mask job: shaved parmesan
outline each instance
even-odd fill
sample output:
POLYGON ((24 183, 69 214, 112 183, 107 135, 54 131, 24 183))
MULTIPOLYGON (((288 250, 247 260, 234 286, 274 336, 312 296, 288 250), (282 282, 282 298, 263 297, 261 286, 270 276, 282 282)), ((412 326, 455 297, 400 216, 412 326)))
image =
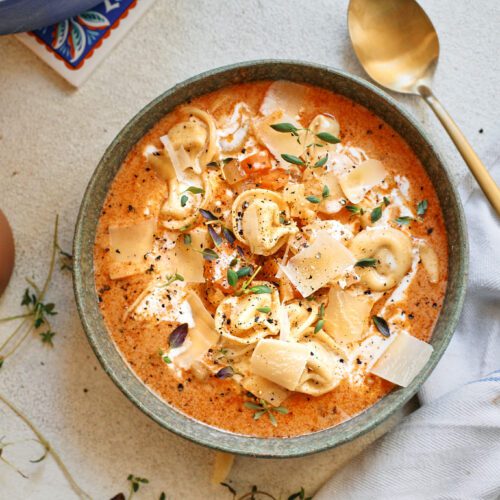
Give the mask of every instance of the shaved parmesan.
POLYGON ((251 358, 251 370, 253 374, 261 376, 287 389, 292 390, 296 388, 303 373, 310 354, 308 349, 305 345, 273 339, 262 339, 256 346, 251 358))
POLYGON ((154 234, 157 223, 156 219, 147 219, 147 220, 128 226, 109 226, 109 233, 110 255, 113 260, 110 266, 110 275, 112 279, 117 279, 136 274, 144 271, 149 267, 150 263, 143 257, 152 250, 154 234))
POLYGON ((191 243, 186 245, 183 235, 178 238, 174 247, 166 251, 164 255, 165 259, 161 263, 164 271, 170 274, 178 273, 182 275, 187 283, 205 283, 204 270, 204 260, 203 256, 200 252, 207 246, 208 238, 208 233, 206 228, 196 228, 188 233, 191 237, 191 243))
POLYGON ((320 231, 312 244, 308 247, 302 250, 289 260, 286 266, 282 267, 283 271, 303 297, 307 297, 333 280, 344 273, 356 261, 352 253, 329 233, 325 231, 320 231))
POLYGON ((289 395, 289 391, 278 385, 258 375, 251 375, 243 379, 242 384, 243 388, 250 392, 258 398, 264 400, 273 406, 278 407, 289 395))
POLYGON ((364 335, 368 325, 369 316, 374 303, 372 296, 361 294, 355 294, 349 291, 331 288, 329 294, 329 298, 328 305, 325 310, 325 325, 324 329, 338 342, 343 343, 348 343, 360 340, 364 335))
POLYGON ((370 372, 401 387, 407 387, 413 380, 427 363, 433 351, 433 346, 416 338, 406 332, 401 332, 378 360, 370 372))
POLYGON ((352 360, 358 359, 362 363, 365 370, 370 371, 373 366, 395 339, 398 336, 394 334, 389 337, 384 337, 378 334, 374 334, 365 339, 353 353, 352 360))
POLYGON ((278 80, 271 84, 267 91, 260 108, 260 113, 264 115, 268 115, 278 110, 283 111, 292 117, 298 116, 306 104, 307 92, 307 87, 293 82, 278 80))
MULTIPOLYGON (((296 137, 289 133, 278 132, 271 128, 271 125, 283 122, 291 123, 298 128, 302 127, 292 118, 283 112, 277 111, 268 116, 255 122, 254 127, 256 137, 271 153, 279 163, 286 167, 290 164, 282 159, 281 155, 285 153, 290 155, 301 156, 303 152, 303 144, 299 144, 296 137)), ((302 131, 299 135, 303 135, 302 131)))
POLYGON ((185 156, 181 159, 178 155, 171 142, 168 135, 160 137, 160 141, 161 141, 171 161, 174 168, 177 179, 182 182, 187 180, 184 171, 188 166, 185 161, 185 156))
POLYGON ((215 329, 214 320, 197 294, 191 291, 187 298, 192 314, 195 323, 193 327, 189 329, 187 338, 183 346, 179 348, 170 350, 169 356, 177 367, 184 369, 189 369, 194 362, 203 358, 211 347, 212 347, 219 341, 219 335, 215 329))
POLYGON ((358 165, 350 168, 339 177, 339 183, 344 193, 351 203, 359 203, 364 197, 368 191, 383 181, 387 174, 386 170, 381 162, 373 159, 369 159, 362 162, 358 165))

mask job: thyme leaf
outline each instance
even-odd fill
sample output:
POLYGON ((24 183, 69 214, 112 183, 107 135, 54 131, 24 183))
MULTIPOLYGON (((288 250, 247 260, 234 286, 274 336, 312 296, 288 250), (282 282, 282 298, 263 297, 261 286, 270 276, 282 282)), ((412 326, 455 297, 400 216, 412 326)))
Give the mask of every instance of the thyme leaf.
POLYGON ((176 348, 182 346, 187 336, 188 332, 188 323, 183 323, 176 327, 171 333, 168 340, 170 348, 176 348))
POLYGON ((412 217, 406 216, 401 216, 397 218, 394 221, 401 225, 406 225, 410 224, 410 222, 414 220, 412 217))
POLYGON ((272 129, 273 129, 278 132, 285 133, 295 133, 299 130, 293 124, 286 122, 282 122, 284 123, 279 123, 270 125, 272 129))
POLYGON ((380 206, 376 206, 372 211, 370 215, 371 222, 373 222, 373 223, 379 220, 382 216, 382 207, 380 206))
POLYGON ((426 214, 428 207, 428 203, 427 199, 423 199, 425 200, 420 201, 417 206, 417 215, 422 217, 426 214))
POLYGON ((383 336, 388 337, 390 336, 390 329, 385 319, 379 316, 373 315, 372 319, 375 325, 378 330, 383 336))
POLYGON ((287 162, 292 164, 304 166, 305 164, 305 162, 300 158, 294 155, 290 154, 282 154, 281 157, 287 162))
POLYGON ((311 195, 310 196, 306 196, 306 198, 310 203, 317 204, 318 204, 322 201, 317 196, 311 195))
POLYGON ((373 258, 363 258, 365 259, 361 259, 354 264, 355 267, 360 267, 364 268, 371 267, 376 267, 377 261, 377 259, 373 258))
POLYGON ((341 142, 340 139, 331 134, 327 132, 320 132, 314 135, 316 135, 319 139, 325 142, 332 144, 336 144, 341 142))

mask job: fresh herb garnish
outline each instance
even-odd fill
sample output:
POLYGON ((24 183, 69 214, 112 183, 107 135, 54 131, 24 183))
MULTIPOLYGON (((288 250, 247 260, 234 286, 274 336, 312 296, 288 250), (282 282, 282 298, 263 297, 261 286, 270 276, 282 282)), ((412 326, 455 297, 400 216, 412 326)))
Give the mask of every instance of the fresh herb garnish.
POLYGON ((305 166, 306 164, 302 159, 294 155, 288 154, 282 154, 281 157, 286 161, 292 164, 298 165, 305 166))
POLYGON ((166 276, 166 281, 161 286, 160 284, 160 288, 165 288, 169 286, 171 284, 176 281, 184 281, 184 277, 176 272, 176 273, 172 275, 166 276))
POLYGON ((382 216, 382 207, 380 206, 376 206, 372 211, 370 215, 371 222, 373 222, 373 223, 379 220, 382 216))
POLYGON ((186 205, 188 200, 188 196, 184 194, 181 196, 180 203, 181 207, 185 207, 186 205))
POLYGON ((213 213, 208 210, 203 209, 199 209, 199 211, 203 218, 210 221, 217 221, 220 219, 213 214, 213 213))
POLYGON ((365 268, 372 267, 376 267, 377 261, 377 259, 373 258, 363 258, 365 259, 361 259, 354 264, 355 267, 360 267, 365 268))
POLYGON ((235 374, 234 369, 230 366, 226 366, 219 370, 215 375, 216 378, 221 379, 225 379, 230 378, 235 374))
POLYGON ((189 192, 193 194, 204 194, 204 189, 194 186, 190 186, 183 192, 189 192))
POLYGON ((204 259, 209 261, 213 261, 219 258, 219 256, 213 249, 207 248, 200 251, 197 250, 197 251, 202 254, 204 259))
POLYGON ((170 348, 176 348, 182 346, 187 336, 188 332, 188 323, 183 323, 176 327, 171 333, 168 340, 170 348))
POLYGON ((222 233, 226 240, 232 245, 236 240, 236 238, 234 234, 231 230, 226 227, 222 227, 222 233))
POLYGON ((296 133, 298 129, 294 125, 290 123, 285 122, 283 123, 274 124, 270 125, 275 131, 283 133, 296 133))
POLYGON ((281 406, 277 407, 273 407, 269 405, 265 400, 260 399, 258 404, 253 402, 249 401, 244 402, 244 406, 249 409, 256 411, 253 416, 254 420, 259 420, 263 415, 267 414, 272 425, 275 427, 277 426, 277 421, 274 412, 281 414, 288 414, 288 409, 281 406))
POLYGON ((326 154, 326 155, 319 159, 313 166, 313 168, 318 168, 323 167, 326 163, 328 159, 328 154, 326 154))
POLYGON ((245 266, 237 270, 237 274, 238 278, 239 278, 252 275, 252 267, 250 266, 245 266))
POLYGON ((184 234, 183 236, 183 240, 185 245, 190 245, 192 241, 192 238, 190 234, 184 234))
POLYGON ((407 216, 402 216, 395 219, 396 222, 401 225, 408 225, 411 221, 415 220, 411 217, 407 216))
POLYGON ((162 360, 167 364, 171 364, 172 362, 171 358, 167 355, 169 354, 160 349, 159 352, 159 354, 162 360))
POLYGON ((390 336, 390 329, 385 319, 379 316, 373 315, 372 319, 375 325, 378 330, 383 336, 388 337, 390 336))
POLYGON ((310 196, 306 196, 306 198, 310 203, 317 204, 321 202, 320 198, 316 197, 318 196, 311 195, 310 196))
POLYGON ((221 237, 216 231, 212 225, 208 225, 208 231, 214 243, 217 247, 221 245, 222 243, 222 239, 221 237))
POLYGON ((427 211, 428 207, 428 202, 425 198, 424 200, 420 201, 417 206, 417 215, 423 217, 427 211))
POLYGON ((331 134, 327 132, 320 132, 316 134, 316 135, 319 139, 325 142, 332 144, 336 144, 341 142, 340 139, 331 134))
POLYGON ((267 314, 271 312, 271 308, 267 306, 263 307, 256 308, 258 309, 256 310, 265 314, 267 314))
POLYGON ((345 208, 350 212, 354 214, 364 215, 364 209, 356 205, 346 205, 345 208))
POLYGON ((251 287, 248 289, 251 293, 258 294, 270 294, 272 293, 272 289, 269 286, 265 285, 258 285, 251 287))
POLYGON ((232 269, 228 269, 227 272, 227 280, 230 286, 234 287, 237 284, 239 276, 238 276, 237 272, 232 269))
POLYGON ((319 332, 323 327, 325 322, 324 318, 325 312, 325 307, 323 302, 320 306, 318 313, 318 320, 315 326, 314 331, 315 334, 319 332))
POLYGON ((322 194, 322 198, 325 199, 329 197, 330 195, 330 190, 328 186, 326 185, 323 186, 322 194))
POLYGON ((384 205, 387 206, 390 204, 390 199, 388 197, 384 196, 383 199, 384 205))
MULTIPOLYGON (((248 288, 249 286, 256 276, 261 270, 263 266, 259 266, 254 272, 250 278, 246 281, 240 289, 235 292, 235 296, 240 296, 244 294, 253 293, 257 293, 248 288)), ((259 293, 272 293, 270 292, 256 292, 259 293)), ((270 290, 269 286, 264 288, 269 288, 270 290)), ((254 287, 252 288, 256 288, 258 287, 254 287)))

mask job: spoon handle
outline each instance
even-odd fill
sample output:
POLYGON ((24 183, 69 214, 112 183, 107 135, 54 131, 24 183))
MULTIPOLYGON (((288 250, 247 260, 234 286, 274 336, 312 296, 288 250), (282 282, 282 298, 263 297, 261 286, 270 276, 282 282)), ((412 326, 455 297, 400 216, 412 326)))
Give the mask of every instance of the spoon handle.
POLYGON ((418 88, 420 94, 431 108, 446 130, 487 198, 496 211, 500 216, 500 190, 486 168, 469 143, 455 122, 445 109, 429 87, 423 85, 418 88))

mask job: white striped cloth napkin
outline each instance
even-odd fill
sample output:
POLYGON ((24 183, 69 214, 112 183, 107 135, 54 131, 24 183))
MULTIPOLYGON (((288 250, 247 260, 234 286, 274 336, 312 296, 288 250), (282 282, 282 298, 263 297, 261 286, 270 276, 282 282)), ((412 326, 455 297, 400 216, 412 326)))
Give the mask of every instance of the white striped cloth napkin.
MULTIPOLYGON (((464 308, 458 328, 447 351, 419 394, 422 406, 389 433, 377 441, 334 475, 315 496, 315 500, 441 499, 452 500, 500 500, 500 222, 477 187, 468 195, 472 184, 467 178, 460 189, 467 218, 471 258, 469 284, 464 308)), ((494 178, 500 184, 500 158, 498 155, 491 171, 494 178)))

